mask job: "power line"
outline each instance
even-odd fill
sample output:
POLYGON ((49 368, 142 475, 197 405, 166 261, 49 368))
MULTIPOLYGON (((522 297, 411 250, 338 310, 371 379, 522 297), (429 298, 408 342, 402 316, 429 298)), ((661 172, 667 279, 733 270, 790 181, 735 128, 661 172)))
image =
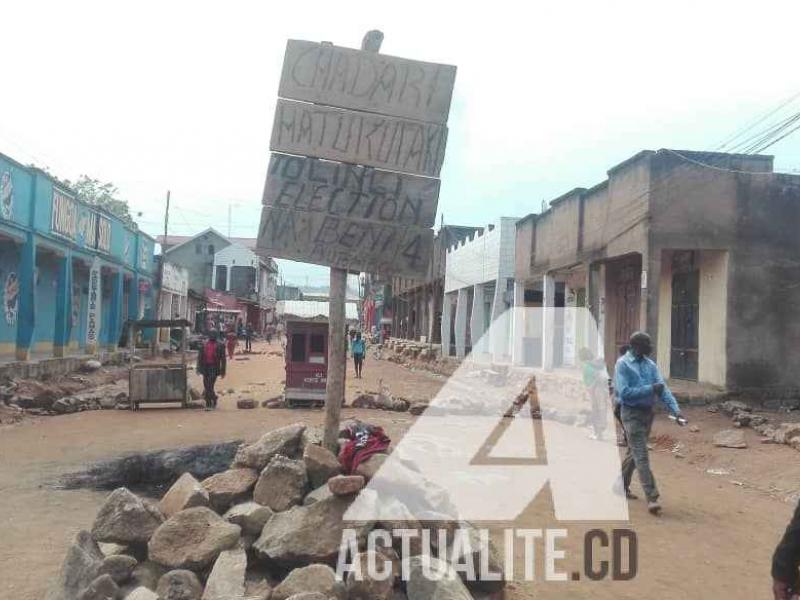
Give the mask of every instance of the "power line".
POLYGON ((793 102, 800 97, 800 91, 779 104, 775 109, 773 109, 749 125, 743 128, 719 144, 715 149, 717 150, 721 150, 734 141, 755 127, 793 102))

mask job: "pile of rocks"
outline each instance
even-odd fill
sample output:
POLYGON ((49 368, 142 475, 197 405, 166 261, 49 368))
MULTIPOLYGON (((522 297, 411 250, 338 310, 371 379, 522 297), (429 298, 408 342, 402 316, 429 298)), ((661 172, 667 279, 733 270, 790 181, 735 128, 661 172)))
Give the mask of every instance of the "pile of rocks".
POLYGON ((356 397, 351 404, 353 408, 363 408, 403 412, 408 411, 411 404, 410 400, 400 397, 396 397, 392 395, 388 387, 381 380, 380 385, 380 392, 376 393, 372 392, 358 392, 356 397))
MULTIPOLYGON (((400 543, 366 551, 366 536, 374 529, 418 529, 447 526, 451 530, 460 529, 477 540, 478 532, 470 524, 444 520, 443 512, 430 511, 431 521, 416 521, 406 507, 400 507, 409 518, 401 521, 346 522, 342 517, 357 497, 377 503, 377 492, 363 488, 388 456, 376 454, 360 465, 354 475, 342 475, 338 458, 321 446, 321 432, 296 423, 270 432, 254 443, 239 446, 230 468, 200 481, 185 472, 158 502, 137 496, 124 487, 114 490, 106 499, 89 531, 80 531, 68 551, 51 600, 395 600, 469 599, 502 592, 503 581, 470 582, 475 597, 451 565, 471 561, 477 567, 485 560, 476 541, 470 555, 459 554, 455 547, 433 549, 437 556, 424 557, 418 544, 404 550, 400 543), (337 562, 345 528, 355 532, 358 553, 350 559, 353 564, 386 563, 392 566, 389 578, 371 578, 368 569, 362 569, 361 577, 337 578, 333 568, 337 562), (445 576, 429 580, 426 561, 445 576), (407 578, 400 582, 400 565, 405 563, 407 578)), ((436 490, 425 488, 418 497, 431 499, 431 507, 445 511, 449 501, 436 490)), ((496 551, 493 547, 488 559, 494 573, 499 570, 496 551)), ((417 485, 422 479, 409 469, 407 479, 417 485)))
POLYGON ((708 408, 713 412, 722 412, 731 419, 735 429, 719 432, 715 438, 715 444, 719 446, 741 448, 747 447, 742 433, 735 430, 750 427, 761 435, 761 443, 786 444, 800 452, 800 423, 786 422, 774 425, 767 416, 760 414, 754 414, 752 405, 736 400, 729 400, 708 408))

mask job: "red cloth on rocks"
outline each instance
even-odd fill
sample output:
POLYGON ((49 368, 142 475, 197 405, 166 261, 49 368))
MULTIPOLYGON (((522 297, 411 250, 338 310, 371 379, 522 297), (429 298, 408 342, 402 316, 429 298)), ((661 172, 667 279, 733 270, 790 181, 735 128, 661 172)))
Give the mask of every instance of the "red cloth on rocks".
POLYGON ((381 427, 361 423, 357 423, 346 428, 343 432, 348 441, 341 450, 338 458, 345 474, 352 474, 361 463, 365 461, 374 454, 383 453, 389 448, 391 441, 385 434, 381 427))

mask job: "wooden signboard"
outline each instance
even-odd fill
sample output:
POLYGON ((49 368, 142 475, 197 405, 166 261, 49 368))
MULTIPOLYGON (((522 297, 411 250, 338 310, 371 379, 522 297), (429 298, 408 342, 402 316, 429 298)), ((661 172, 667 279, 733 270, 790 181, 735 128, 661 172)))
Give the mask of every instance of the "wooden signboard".
POLYGON ((273 153, 270 159, 263 200, 264 205, 285 209, 308 211, 396 224, 430 227, 434 224, 440 180, 307 157, 273 153))
POLYGON ((259 250, 273 256, 331 266, 356 271, 390 273, 412 277, 420 277, 427 272, 428 262, 432 249, 433 233, 430 228, 322 213, 265 206, 262 211, 262 218, 259 230, 259 250))
POLYGON ((300 40, 288 40, 279 90, 280 97, 320 104, 442 124, 447 122, 457 67, 399 58, 377 53, 300 40))
POLYGON ((443 162, 448 128, 440 125, 364 112, 328 107, 290 100, 280 99, 277 104, 270 146, 270 150, 378 167, 402 172, 438 177, 443 162))

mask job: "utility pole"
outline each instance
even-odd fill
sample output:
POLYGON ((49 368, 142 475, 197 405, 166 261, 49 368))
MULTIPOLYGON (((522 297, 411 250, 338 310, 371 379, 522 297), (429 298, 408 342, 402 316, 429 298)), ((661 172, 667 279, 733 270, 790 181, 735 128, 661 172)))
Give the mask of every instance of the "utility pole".
MULTIPOLYGON (((346 363, 345 314, 347 270, 330 266, 329 317, 329 332, 328 363, 325 406, 326 410, 324 438, 323 442, 325 447, 338 455, 338 436, 340 425, 341 408, 344 401, 345 389, 345 373, 346 363)), ((381 31, 373 30, 366 33, 362 41, 361 50, 378 53, 384 36, 381 31)))
MULTIPOLYGON (((168 190, 166 196, 166 204, 164 222, 164 233, 161 251, 161 259, 159 267, 158 288, 155 320, 160 319, 163 312, 163 282, 165 263, 166 259, 165 252, 165 247, 167 243, 170 197, 170 191, 168 190)), ((156 330, 151 347, 153 355, 155 356, 155 352, 160 336, 161 331, 160 328, 156 330)))

